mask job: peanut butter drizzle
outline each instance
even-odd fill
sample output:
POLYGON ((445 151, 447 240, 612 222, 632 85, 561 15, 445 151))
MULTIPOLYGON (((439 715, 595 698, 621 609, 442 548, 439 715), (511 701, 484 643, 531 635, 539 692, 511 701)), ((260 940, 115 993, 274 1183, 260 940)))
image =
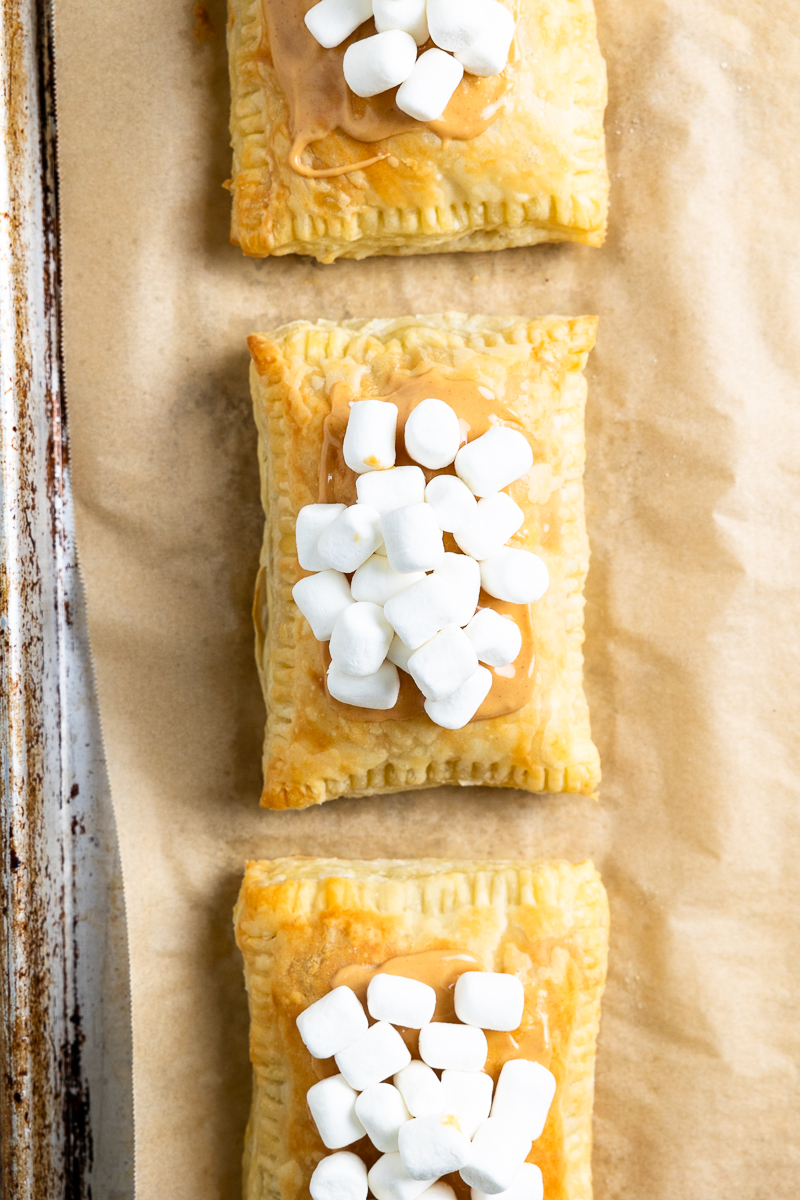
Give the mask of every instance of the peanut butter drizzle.
MULTIPOLYGON (((268 36, 268 47, 264 38, 258 52, 259 60, 273 64, 289 107, 292 142, 288 163, 298 174, 313 178, 331 177, 360 170, 390 156, 387 150, 360 161, 318 170, 304 164, 300 158, 307 146, 338 128, 358 142, 371 143, 420 128, 429 128, 443 139, 470 140, 486 130, 501 113, 503 98, 511 85, 505 73, 485 79, 465 74, 440 120, 422 124, 401 111, 395 104, 396 88, 366 100, 355 96, 344 80, 342 62, 346 49, 355 41, 375 33, 374 21, 366 22, 340 46, 328 50, 319 45, 308 30, 302 18, 317 0, 262 0, 263 27, 268 36)), ((420 48, 420 53, 434 44, 430 42, 420 48)))
MULTIPOLYGON (((406 420, 416 405, 428 397, 440 398, 454 409, 461 423, 465 442, 486 433, 493 423, 509 425, 525 433, 518 416, 505 403, 484 397, 475 382, 446 379, 435 368, 422 375, 410 376, 397 373, 391 378, 387 392, 379 398, 397 405, 396 465, 411 465, 413 461, 405 450, 404 433, 406 420)), ((489 607, 514 619, 522 633, 522 648, 512 667, 499 669, 504 674, 491 668, 493 679, 491 690, 473 719, 477 721, 514 713, 526 704, 532 693, 535 662, 530 606, 511 604, 494 598, 480 591, 478 608, 489 607)), ((331 411, 325 419, 319 481, 319 502, 353 504, 357 501, 356 474, 345 464, 342 449, 353 393, 347 385, 335 384, 331 391, 331 411)), ((409 675, 400 671, 401 688, 398 700, 393 709, 381 711, 343 704, 329 696, 330 702, 351 720, 374 723, 389 720, 405 720, 423 711, 423 696, 409 675)), ((323 662, 323 679, 327 691, 328 643, 320 643, 323 662)), ((440 470, 423 469, 427 482, 438 474, 455 474, 453 466, 440 470)), ((445 549, 452 552, 458 549, 451 535, 445 534, 445 549)))

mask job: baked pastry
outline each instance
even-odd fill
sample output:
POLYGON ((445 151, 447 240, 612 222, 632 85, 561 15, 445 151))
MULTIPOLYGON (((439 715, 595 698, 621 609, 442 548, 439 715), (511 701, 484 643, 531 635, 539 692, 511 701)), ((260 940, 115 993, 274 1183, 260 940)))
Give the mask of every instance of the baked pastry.
MULTIPOLYGON (((288 325, 269 335, 251 335, 251 378, 266 524, 254 606, 257 662, 267 707, 262 804, 274 808, 302 807, 334 798, 456 783, 515 787, 533 791, 593 793, 599 780, 598 756, 590 735, 588 711, 582 687, 582 590, 589 559, 583 505, 585 362, 595 338, 596 319, 450 316, 288 325), (355 409, 398 413, 397 462, 411 462, 402 422, 424 399, 462 421, 469 452, 501 434, 523 444, 534 463, 515 484, 476 505, 478 514, 505 504, 499 526, 512 514, 512 546, 478 564, 460 551, 464 535, 437 532, 440 567, 394 600, 363 604, 352 574, 353 615, 367 613, 379 642, 384 615, 392 626, 376 660, 389 659, 363 682, 380 687, 385 676, 400 680, 396 703, 346 698, 331 682, 338 665, 354 686, 366 671, 337 658, 336 632, 309 624, 295 601, 315 620, 299 594, 310 582, 331 583, 349 605, 353 563, 297 559, 303 514, 311 507, 386 524, 396 513, 379 515, 368 505, 351 505, 363 483, 402 474, 395 469, 358 474, 345 463, 347 433, 355 409), (439 630, 472 662, 472 704, 451 721, 407 655, 439 630), (392 614, 397 601, 429 589, 447 566, 471 568, 480 577, 464 615, 433 614, 440 621, 414 640, 392 614), (512 665, 481 648, 464 650, 476 602, 510 620, 493 622, 505 632, 519 630, 518 656, 512 665), (484 568, 506 557, 532 569, 534 586, 542 572, 547 590, 535 604, 505 602, 484 568)), ((439 470, 405 467, 405 473, 458 486, 459 452, 455 464, 439 470)), ((369 561, 395 580, 415 564, 382 564, 379 551, 369 561)), ((482 485, 467 475, 473 488, 504 489, 503 476, 482 485)), ((424 518, 425 503, 400 510, 424 518)), ((473 584, 459 586, 457 608, 473 584)), ((510 536, 507 524, 498 535, 500 545, 510 536)), ((361 527, 353 537, 372 537, 372 531, 361 527)), ((419 577, 413 573, 398 582, 404 587, 419 577)), ((515 461, 505 482, 520 473, 515 461)), ((468 546, 477 559, 485 552, 468 546)))
MULTIPOLYGON (((606 87, 605 66, 598 46, 593 0, 521 0, 507 7, 517 20, 507 66, 491 76, 471 72, 496 68, 470 64, 440 118, 419 121, 398 107, 396 89, 361 98, 345 82, 344 55, 359 40, 377 35, 371 18, 336 47, 321 47, 304 22, 311 0, 231 0, 228 36, 232 96, 231 129, 233 151, 231 239, 248 255, 309 254, 323 262, 382 254, 403 255, 455 250, 487 250, 565 240, 600 246, 605 234, 608 188, 603 127, 606 87)), ((420 46, 420 59, 431 51, 445 58, 430 39, 420 46)), ((353 8, 364 0, 334 0, 353 8)))
MULTIPOLYGON (((533 1092, 520 1091, 517 1115, 525 1129, 527 1159, 533 1194, 541 1170, 546 1200, 591 1200, 591 1129, 595 1048, 607 956, 608 914, 605 892, 593 864, 414 861, 354 861, 292 858, 248 864, 235 912, 236 939, 243 955, 250 1009, 253 1094, 244 1155, 245 1200, 286 1200, 327 1194, 313 1184, 332 1162, 360 1172, 365 1197, 367 1168, 372 1192, 380 1200, 410 1191, 404 1166, 420 1160, 407 1127, 408 1115, 441 1112, 440 1123, 457 1128, 447 1152, 471 1138, 464 1167, 444 1173, 444 1181, 463 1199, 481 1164, 469 1161, 491 1102, 492 1082, 476 1078, 481 1066, 495 1084, 492 1124, 502 1134, 502 1069, 530 1078, 533 1092), (436 990, 436 1011, 430 1025, 430 1008, 415 1018, 402 1015, 416 998, 395 994, 396 977, 436 990), (402 1111, 394 1126, 395 1141, 382 1141, 375 1131, 376 1090, 402 1111), (486 1063, 454 1059, 457 1035, 482 1043, 486 1063), (369 1026, 370 1056, 357 1044, 368 1024, 349 987, 382 1023, 369 1026), (411 1064, 419 1079, 401 1065, 420 1054, 444 1068, 442 1089, 421 1061, 411 1064), (480 1081, 487 1084, 484 1110, 468 1112, 467 1094, 480 1081), (405 1113, 391 1087, 370 1080, 399 1069, 393 1081, 410 1109, 405 1113), (434 1088, 433 1104, 417 1090, 414 1103, 405 1081, 434 1088), (324 1092, 341 1090, 326 1114, 324 1092), (506 1001, 492 1001, 493 986, 500 983, 506 1001), (455 1060, 472 1073, 468 1077, 448 1068, 455 1060), (460 997, 461 981, 478 985, 460 997), (373 997, 373 978, 387 986, 373 997), (310 1089, 326 1078, 329 1082, 306 1099, 310 1089), (490 1021, 484 1036, 474 1027, 490 1021), (406 1188, 394 1192, 398 1174, 406 1188)), ((417 1184, 415 1194, 424 1194, 430 1183, 417 1184)), ((453 1196, 439 1184, 435 1195, 453 1196)), ((382 1136, 393 1132, 384 1119, 382 1136)), ((520 1171, 521 1161, 504 1166, 520 1171)))

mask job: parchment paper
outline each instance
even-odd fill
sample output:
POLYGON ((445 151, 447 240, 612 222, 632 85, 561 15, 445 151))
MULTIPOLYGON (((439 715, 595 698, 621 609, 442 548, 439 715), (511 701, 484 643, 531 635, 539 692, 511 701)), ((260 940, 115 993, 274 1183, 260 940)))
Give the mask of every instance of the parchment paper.
POLYGON ((790 1200, 800 1179, 798 1045, 798 710, 800 264, 797 253, 800 117, 797 0, 597 0, 612 95, 607 127, 613 185, 610 238, 601 252, 573 246, 318 266, 295 258, 247 262, 228 242, 227 84, 222 0, 197 19, 190 0, 61 0, 57 20, 67 382, 79 531, 108 760, 120 831, 132 961, 138 1196, 143 1200, 208 1200, 238 1196, 241 1140, 249 1098, 246 1003, 229 918, 245 858, 288 854, 594 857, 612 902, 613 944, 597 1071, 595 1179, 597 1200, 790 1200), (605 774, 600 802, 442 788, 398 798, 336 802, 303 813, 271 814, 257 808, 263 709, 253 659, 250 607, 261 527, 244 335, 295 318, 389 315, 447 310, 601 315, 599 344, 589 363, 587 492, 593 557, 587 592, 587 687, 605 774))

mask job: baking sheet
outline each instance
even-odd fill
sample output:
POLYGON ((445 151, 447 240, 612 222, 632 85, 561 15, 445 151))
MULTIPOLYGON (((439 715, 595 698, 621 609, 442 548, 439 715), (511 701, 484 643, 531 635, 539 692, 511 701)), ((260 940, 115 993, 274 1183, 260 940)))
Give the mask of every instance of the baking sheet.
POLYGON ((291 854, 594 857, 610 892, 614 933, 597 1073, 595 1180, 598 1200, 622 1197, 773 1200, 796 1195, 800 958, 793 950, 800 844, 796 715, 800 702, 796 621, 800 567, 794 544, 800 471, 800 265, 796 251, 796 198, 800 191, 797 5, 784 0, 767 7, 752 0, 599 0, 600 35, 610 68, 611 235, 603 251, 571 246, 322 266, 298 259, 247 262, 227 242, 227 91, 223 3, 61 0, 57 22, 67 374, 78 524, 106 746, 126 884, 133 1005, 137 1193, 142 1200, 201 1200, 238 1195, 240 1146, 249 1097, 246 1005, 229 920, 245 857, 291 854), (450 310, 601 315, 599 343, 589 362, 587 498, 593 557, 587 591, 587 688, 605 773, 600 802, 445 788, 383 800, 342 801, 296 814, 258 810, 262 707, 253 659, 249 609, 262 528, 244 335, 292 319, 450 310))

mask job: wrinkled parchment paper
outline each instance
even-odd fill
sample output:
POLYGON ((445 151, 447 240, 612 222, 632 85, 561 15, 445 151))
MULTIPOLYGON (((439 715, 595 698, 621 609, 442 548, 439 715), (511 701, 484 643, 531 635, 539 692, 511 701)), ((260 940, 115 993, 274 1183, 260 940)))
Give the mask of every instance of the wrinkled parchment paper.
POLYGON ((607 125, 613 191, 609 242, 601 252, 574 246, 321 265, 293 258, 248 262, 227 242, 229 161, 223 0, 212 0, 205 20, 189 0, 60 0, 57 24, 67 379, 79 536, 108 760, 121 841, 131 952, 139 1200, 228 1200, 238 1195, 241 1140, 249 1098, 246 1003, 230 917, 245 858, 291 854, 594 857, 610 892, 614 932, 597 1070, 595 1177, 597 1200, 791 1200, 800 1179, 799 872, 798 481, 800 477, 800 259, 797 253, 800 182, 800 43, 796 0, 597 0, 612 93, 607 125), (253 658, 250 606, 262 525, 244 335, 290 319, 435 312, 446 308, 495 313, 599 313, 600 339, 589 364, 587 500, 593 557, 587 592, 587 688, 605 773, 600 802, 445 788, 387 799, 335 802, 315 810, 275 815, 258 809, 262 705, 253 658))

